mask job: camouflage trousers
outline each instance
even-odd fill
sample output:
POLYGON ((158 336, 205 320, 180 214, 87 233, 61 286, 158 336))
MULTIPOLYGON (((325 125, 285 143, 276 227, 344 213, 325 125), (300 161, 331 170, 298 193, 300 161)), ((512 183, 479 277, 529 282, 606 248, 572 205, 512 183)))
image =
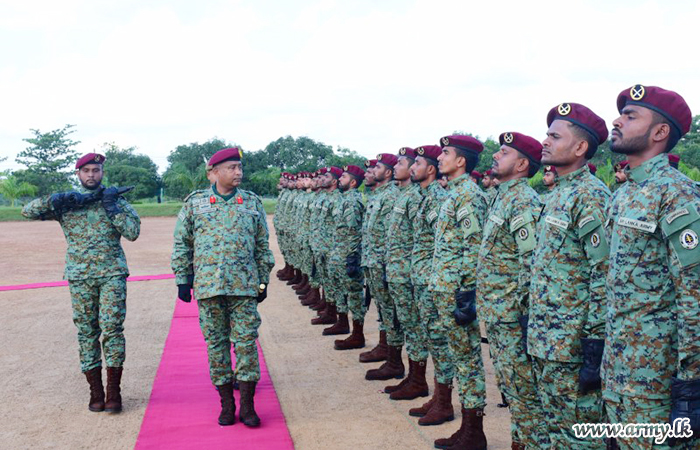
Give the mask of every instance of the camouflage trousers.
POLYGON ((311 248, 305 244, 302 248, 300 254, 300 264, 299 268, 302 272, 308 276, 310 276, 312 272, 313 268, 313 254, 311 248))
POLYGON ((578 385, 579 372, 583 363, 571 362, 548 361, 531 355, 534 370, 536 387, 541 401, 552 449, 566 448, 577 449, 596 449, 604 450, 606 447, 603 439, 580 439, 575 436, 572 425, 579 423, 600 423, 603 419, 603 404, 600 390, 586 394, 579 393, 578 385))
POLYGON ((386 332, 388 345, 397 347, 402 346, 404 342, 403 331, 398 320, 394 303, 389 292, 388 287, 385 283, 386 275, 385 268, 381 267, 368 267, 367 271, 369 275, 368 281, 371 294, 377 305, 378 310, 380 311, 383 325, 386 332))
POLYGON ((397 316, 404 334, 406 343, 406 351, 409 358, 414 361, 425 361, 428 357, 428 353, 427 338, 425 328, 421 323, 419 314, 417 301, 414 296, 414 287, 409 283, 399 283, 389 282, 389 293, 394 302, 397 316))
POLYGON ((85 372, 96 367, 102 367, 102 351, 104 356, 107 367, 122 367, 125 360, 125 341, 123 324, 126 316, 126 295, 127 291, 125 274, 116 276, 95 278, 81 280, 69 280, 69 287, 72 303, 73 321, 78 331, 79 354, 81 370, 85 372), (102 334, 102 348, 99 339, 102 334))
POLYGON ((523 346, 521 338, 522 334, 521 327, 518 322, 498 322, 485 324, 486 332, 489 343, 489 348, 500 390, 508 401, 511 414, 511 431, 512 441, 534 449, 546 449, 550 447, 548 430, 543 419, 544 415, 535 384, 535 377, 532 363, 523 346))
POLYGON ((428 349, 432 358, 434 366, 434 372, 438 382, 442 384, 450 384, 454 377, 454 367, 446 335, 440 321, 437 309, 434 302, 432 294, 427 285, 416 285, 414 288, 414 296, 418 307, 419 319, 419 323, 423 327, 428 349))
POLYGON ((352 315, 351 319, 364 323, 364 317, 366 313, 363 296, 363 282, 362 277, 352 278, 347 275, 346 266, 339 264, 330 264, 328 267, 329 283, 326 292, 327 301, 329 300, 336 305, 338 312, 345 314, 349 313, 352 315))
POLYGON ((230 296, 219 296, 210 298, 198 300, 199 322, 207 345, 210 373, 210 377, 214 385, 220 385, 233 382, 234 378, 240 381, 258 381, 260 377, 260 369, 256 341, 261 320, 257 310, 257 301, 255 297, 230 296), (235 374, 232 369, 231 354, 231 345, 233 345, 236 357, 235 374))
POLYGON ((326 266, 325 262, 327 258, 324 254, 319 251, 312 251, 312 269, 309 275, 309 283, 311 287, 317 289, 321 287, 324 283, 324 279, 327 278, 326 271, 326 266))
POLYGON ((477 408, 483 408, 486 404, 485 377, 481 347, 481 335, 478 321, 476 320, 464 327, 457 324, 453 316, 453 311, 455 307, 455 301, 454 294, 439 292, 433 292, 433 296, 443 331, 447 338, 452 357, 460 400, 463 407, 468 409, 477 408))

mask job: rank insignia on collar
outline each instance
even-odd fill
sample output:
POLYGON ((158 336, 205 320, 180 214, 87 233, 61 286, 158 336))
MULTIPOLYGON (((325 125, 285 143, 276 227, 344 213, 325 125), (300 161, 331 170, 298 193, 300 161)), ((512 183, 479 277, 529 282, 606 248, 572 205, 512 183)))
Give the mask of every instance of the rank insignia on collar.
POLYGON ((562 116, 566 116, 571 113, 572 108, 570 104, 566 103, 563 103, 559 105, 557 110, 558 114, 562 116))
POLYGON ((638 85, 633 86, 630 90, 630 98, 635 101, 638 101, 642 99, 645 95, 645 90, 644 86, 638 84, 638 85))
POLYGON ((209 201, 210 204, 214 204, 216 203, 216 199, 214 195, 210 196, 209 201))
POLYGON ((504 138, 504 142, 508 144, 512 143, 514 138, 512 134, 513 133, 505 133, 504 138))
POLYGON ((238 196, 237 198, 237 202, 238 204, 242 204, 243 202, 243 200, 241 196, 238 196))

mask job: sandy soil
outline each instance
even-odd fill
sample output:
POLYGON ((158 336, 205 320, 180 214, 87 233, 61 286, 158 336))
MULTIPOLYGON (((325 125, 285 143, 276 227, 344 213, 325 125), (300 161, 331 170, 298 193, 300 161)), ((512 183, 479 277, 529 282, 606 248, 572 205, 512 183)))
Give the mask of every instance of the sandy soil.
MULTIPOLYGON (((51 288, 0 293, 3 310, 0 319, 0 449, 89 449, 98 448, 131 449, 136 440, 171 319, 176 291, 172 280, 129 283, 128 291, 128 312, 125 327, 127 351, 123 389, 125 411, 119 415, 89 413, 86 406, 88 395, 87 383, 79 370, 76 340, 67 288, 51 288)), ((270 295, 260 308, 263 321, 260 340, 296 449, 430 449, 434 439, 447 436, 459 427, 459 416, 454 422, 438 427, 419 427, 407 413, 409 408, 420 405, 425 399, 403 402, 390 401, 381 391, 386 382, 364 381, 364 372, 379 364, 358 364, 359 350, 340 352, 332 349, 334 338, 321 336, 321 327, 308 324, 314 313, 300 305, 292 290, 275 278, 273 273, 270 295)), ((7 222, 0 224, 0 285, 61 280, 62 276, 65 244, 60 228, 53 222, 7 222)), ((168 273, 174 218, 145 218, 142 223, 141 237, 134 243, 124 242, 132 276, 168 273)), ((488 402, 485 426, 491 450, 510 449, 508 411, 494 406, 500 402, 487 347, 483 346, 487 368, 488 402)), ((366 320, 368 347, 373 346, 378 338, 376 312, 373 306, 366 320)), ((271 244, 278 264, 282 262, 272 229, 271 244)), ((432 364, 428 374, 432 380, 432 364)))

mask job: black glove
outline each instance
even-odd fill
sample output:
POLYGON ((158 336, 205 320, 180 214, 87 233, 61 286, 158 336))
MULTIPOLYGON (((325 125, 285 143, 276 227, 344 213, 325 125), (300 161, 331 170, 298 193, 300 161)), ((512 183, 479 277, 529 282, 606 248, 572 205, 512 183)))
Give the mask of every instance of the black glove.
POLYGON ((257 298, 257 302, 260 303, 264 301, 267 297, 267 284, 263 285, 265 286, 263 290, 261 292, 260 289, 257 298))
POLYGON ((82 207, 92 198, 94 194, 85 194, 75 191, 66 192, 53 194, 50 198, 50 202, 54 211, 58 213, 59 215, 66 211, 82 207))
POLYGON ((364 306, 366 309, 369 308, 372 299, 369 287, 370 286, 366 284, 364 288, 364 306))
POLYGON ((122 212, 118 205, 118 197, 119 199, 118 189, 115 187, 109 187, 104 190, 102 197, 102 203, 105 210, 110 218, 113 218, 118 213, 122 212))
POLYGON ((523 315, 518 317, 518 321, 520 325, 521 329, 521 335, 522 333, 521 341, 526 354, 527 352, 527 331, 529 319, 529 314, 525 315, 523 315))
POLYGON ((346 272, 349 277, 354 278, 358 278, 361 274, 361 267, 360 257, 358 253, 353 253, 348 255, 346 259, 346 272))
MULTIPOLYGON (((671 423, 677 419, 689 418, 690 426, 693 432, 692 439, 695 440, 700 433, 700 379, 685 381, 672 377, 671 388, 671 397, 672 403, 671 408, 671 423)), ((684 442, 688 439, 676 439, 677 442, 684 442)))
POLYGON ((581 342, 583 357, 583 365, 579 372, 579 391, 584 394, 601 389, 600 365, 601 365, 604 347, 604 339, 598 339, 582 338, 581 342))
POLYGON ((476 320, 477 316, 476 311, 475 290, 471 290, 469 291, 458 291, 455 296, 456 306, 453 312, 453 315, 457 324, 461 326, 465 326, 476 320))
POLYGON ((190 302, 192 297, 191 296, 192 285, 190 284, 179 284, 178 287, 178 298, 183 301, 188 303, 190 302))

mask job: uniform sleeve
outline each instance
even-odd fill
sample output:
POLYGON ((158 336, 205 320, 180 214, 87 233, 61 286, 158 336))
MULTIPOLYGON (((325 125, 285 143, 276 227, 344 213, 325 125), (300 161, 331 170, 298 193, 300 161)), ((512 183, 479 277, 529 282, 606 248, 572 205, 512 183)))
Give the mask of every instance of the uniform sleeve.
POLYGON ((687 203, 683 202, 676 202, 677 207, 670 211, 660 221, 663 234, 668 251, 670 274, 676 290, 676 294, 678 341, 678 378, 682 380, 692 380, 700 378, 700 315, 700 247, 699 243, 700 229, 700 197, 686 199, 687 203))
POLYGON ((460 263, 460 272, 462 276, 461 287, 476 287, 476 273, 478 258, 478 254, 481 242, 482 234, 482 226, 485 214, 486 204, 482 196, 476 197, 470 202, 465 195, 458 199, 456 214, 457 228, 462 231, 457 235, 462 238, 457 240, 458 245, 462 246, 463 252, 460 263))
POLYGON ((348 238, 348 254, 359 252, 360 250, 362 239, 362 220, 364 212, 364 207, 361 198, 359 198, 353 200, 343 211, 344 219, 349 229, 348 238))
POLYGON ((592 198, 584 199, 574 225, 581 246, 589 264, 589 299, 587 319, 583 331, 583 338, 605 339, 606 294, 605 289, 606 278, 609 265, 609 248, 606 234, 603 229, 606 206, 609 196, 595 194, 592 198))
POLYGON ((514 238, 518 248, 519 267, 517 295, 520 300, 521 314, 527 314, 529 307, 529 292, 531 273, 532 252, 536 244, 535 231, 536 224, 535 219, 536 211, 539 210, 540 204, 538 199, 534 199, 534 204, 516 206, 514 213, 510 221, 510 231, 514 238))
POLYGON ((177 218, 174 234, 174 243, 173 252, 171 258, 171 267, 176 277, 176 284, 186 284, 189 276, 194 274, 193 265, 194 243, 192 208, 190 202, 185 202, 177 218))
POLYGON ((258 212, 258 221, 255 236, 255 250, 254 256, 256 263, 260 280, 260 283, 269 284, 269 274, 274 264, 274 257, 269 247, 269 233, 267 225, 266 216, 261 200, 256 197, 256 208, 258 212))
POLYGON ((32 220, 40 220, 55 219, 50 201, 50 196, 44 196, 31 201, 22 208, 22 215, 26 218, 32 220))
POLYGON ((118 204, 121 211, 112 218, 111 221, 114 226, 123 237, 130 241, 134 241, 140 236, 140 219, 137 213, 131 205, 124 198, 119 198, 118 204))

